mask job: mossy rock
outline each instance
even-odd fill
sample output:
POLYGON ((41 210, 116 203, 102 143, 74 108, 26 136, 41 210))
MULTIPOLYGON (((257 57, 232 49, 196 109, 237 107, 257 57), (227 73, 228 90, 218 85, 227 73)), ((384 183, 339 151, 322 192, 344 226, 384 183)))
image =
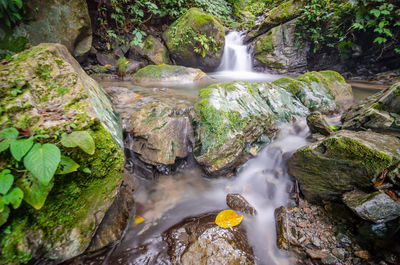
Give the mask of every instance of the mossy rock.
POLYGON ((255 66, 262 66, 280 73, 295 72, 304 72, 307 67, 307 58, 308 46, 298 47, 295 43, 296 39, 295 32, 296 24, 296 20, 291 20, 291 21, 273 28, 266 33, 258 37, 254 40, 255 50, 255 66))
MULTIPOLYGON (((39 134, 46 134, 50 137, 41 141, 57 144, 60 148, 63 155, 67 155, 80 165, 80 170, 66 175, 55 175, 53 185, 42 209, 36 210, 23 201, 20 208, 12 211, 6 223, 0 227, 0 264, 26 263, 31 259, 42 257, 59 261, 81 254, 88 246, 97 228, 116 195, 121 182, 124 159, 122 148, 122 134, 118 117, 114 112, 110 101, 100 86, 86 74, 64 46, 59 44, 41 44, 14 56, 8 64, 0 66, 0 128, 14 127, 27 130, 39 134), (66 148, 59 144, 58 134, 70 131, 87 131, 93 139, 96 147, 93 155, 86 154, 80 148, 66 148)), ((7 165, 13 165, 12 172, 16 179, 14 186, 19 184, 23 173, 13 170, 17 162, 11 159, 11 155, 7 151, 0 154, 0 159, 7 165)))
POLYGON ((342 118, 344 122, 343 127, 348 129, 359 130, 367 128, 376 131, 381 131, 400 133, 400 83, 396 83, 391 88, 377 93, 358 103, 351 107, 351 108, 342 118))
POLYGON ((343 130, 329 137, 300 149, 293 155, 289 161, 289 172, 299 180, 301 189, 306 199, 315 203, 322 203, 322 200, 340 200, 343 194, 356 188, 361 189, 371 189, 380 174, 384 170, 398 164, 400 160, 400 140, 393 136, 379 134, 372 132, 356 132, 343 130))
POLYGON ((6 55, 13 55, 22 51, 29 47, 30 45, 29 41, 28 36, 22 33, 14 32, 10 29, 8 27, 2 26, 0 28, 0 58, 2 59, 6 57, 6 55))
POLYGON ((191 68, 182 66, 168 65, 149 65, 143 68, 142 68, 136 72, 133 76, 133 81, 138 84, 143 85, 159 85, 165 83, 172 82, 176 82, 180 84, 197 82, 207 77, 205 73, 199 69, 191 68))
POLYGON ((205 71, 212 71, 218 67, 222 55, 225 39, 225 33, 224 28, 217 18, 196 8, 191 8, 186 13, 173 23, 163 36, 171 56, 177 64, 190 67, 197 67, 205 71), (203 58, 204 45, 199 44, 201 39, 208 42, 208 50, 206 50, 203 58), (196 48, 201 50, 195 51, 196 48))
POLYGON ((157 65, 162 64, 171 64, 171 62, 169 58, 169 54, 168 50, 160 40, 156 38, 151 35, 150 35, 144 40, 143 45, 143 47, 137 46, 134 47, 135 51, 137 51, 141 56, 145 56, 148 59, 153 63, 157 65))
POLYGON ((332 71, 323 71, 319 72, 308 72, 293 79, 285 77, 276 80, 271 84, 284 88, 301 101, 303 105, 304 105, 311 110, 317 110, 324 114, 334 113, 340 111, 340 110, 349 108, 353 101, 353 95, 351 86, 345 82, 344 78, 339 73, 332 71))
POLYGON ((268 137, 271 137, 279 125, 299 116, 304 116, 308 114, 308 109, 283 88, 273 86, 267 83, 235 82, 224 84, 215 84, 201 90, 199 98, 195 108, 196 116, 194 120, 195 140, 194 154, 197 161, 211 174, 227 173, 233 170, 245 160, 249 149, 253 147, 258 148, 269 141, 268 137))
POLYGON ((278 25, 283 24, 299 16, 301 12, 301 8, 304 6, 304 1, 296 0, 287 0, 277 6, 270 11, 269 14, 254 30, 250 31, 246 37, 246 41, 252 40, 257 37, 267 32, 278 25))
POLYGON ((35 45, 46 42, 53 43, 60 43, 66 46, 73 56, 80 56, 86 54, 90 50, 92 42, 92 33, 91 22, 86 1, 82 0, 54 0, 46 1, 34 0, 24 1, 24 7, 27 11, 26 18, 26 22, 19 25, 13 31, 17 34, 27 35, 32 45, 35 45))

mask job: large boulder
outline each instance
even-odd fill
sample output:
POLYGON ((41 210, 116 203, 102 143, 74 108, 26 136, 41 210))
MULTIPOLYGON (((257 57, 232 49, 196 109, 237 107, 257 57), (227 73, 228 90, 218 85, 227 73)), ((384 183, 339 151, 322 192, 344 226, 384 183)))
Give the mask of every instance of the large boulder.
POLYGON ((307 68, 307 56, 308 48, 306 44, 301 47, 295 43, 296 38, 295 34, 296 24, 297 20, 293 20, 273 28, 266 33, 256 38, 254 42, 255 50, 255 54, 254 55, 255 61, 254 65, 263 67, 269 70, 273 70, 281 73, 290 72, 304 72, 307 68))
POLYGON ((223 84, 215 84, 201 90, 199 98, 195 107, 196 115, 194 119, 195 139, 194 154, 197 161, 205 167, 206 171, 213 174, 222 173, 233 170, 247 158, 248 151, 253 147, 258 147, 269 140, 267 136, 271 137, 276 130, 279 123, 290 121, 297 116, 304 116, 308 114, 308 109, 284 89, 267 83, 234 82, 223 84))
POLYGON ((121 116, 124 131, 131 136, 125 147, 138 155, 140 160, 148 164, 156 166, 161 165, 174 165, 177 159, 187 157, 191 150, 193 142, 193 132, 189 115, 195 100, 175 93, 171 90, 165 89, 147 89, 143 88, 129 89, 121 87, 107 87, 106 90, 115 105, 115 109, 121 116))
POLYGON ((145 86, 155 86, 169 83, 186 84, 191 84, 195 82, 199 82, 204 80, 208 77, 204 72, 199 69, 180 66, 170 65, 149 65, 136 72, 133 76, 133 81, 137 84, 145 86))
POLYGON ((400 160, 400 139, 394 136, 378 134, 373 132, 356 132, 343 130, 323 140, 311 144, 298 150, 289 160, 289 173, 296 177, 300 183, 302 191, 306 199, 312 202, 320 203, 324 200, 340 200, 343 194, 356 188, 361 189, 371 189, 382 171, 389 168, 389 173, 396 168, 400 160))
POLYGON ((304 4, 304 1, 296 0, 287 0, 277 6, 271 10, 267 16, 262 22, 249 32, 245 39, 247 41, 252 40, 257 37, 267 32, 273 28, 277 26, 285 23, 299 16, 301 12, 301 8, 304 4))
POLYGON ((34 0, 24 1, 24 7, 27 11, 27 21, 13 29, 12 39, 23 40, 20 38, 27 38, 33 46, 45 42, 56 43, 60 43, 66 46, 71 53, 76 57, 85 54, 90 50, 92 42, 92 33, 91 22, 86 1, 84 0, 60 0, 62 1, 54 0, 46 1, 34 0))
POLYGON ((222 55, 225 39, 225 33, 224 28, 217 18, 196 8, 190 8, 184 15, 174 22, 164 34, 164 39, 171 56, 177 64, 192 67, 198 67, 205 71, 212 71, 218 67, 222 55))
POLYGON ((343 127, 347 129, 360 130, 371 129, 375 131, 400 132, 400 83, 397 83, 390 88, 371 96, 355 105, 342 117, 343 121, 343 127))
MULTIPOLYGON (((58 44, 41 44, 14 56, 8 64, 0 66, 0 129, 14 127, 19 129, 21 133, 48 135, 48 138, 41 138, 41 143, 53 143, 58 145, 62 154, 71 158, 80 165, 78 171, 63 175, 56 175, 48 185, 41 184, 30 174, 24 174, 22 170, 10 169, 15 178, 14 184, 24 191, 24 200, 18 210, 12 210, 6 223, 0 227, 0 264, 24 263, 39 257, 61 261, 82 253, 88 246, 99 225, 117 194, 122 180, 124 159, 122 148, 122 135, 118 117, 114 112, 110 101, 99 85, 84 72, 70 54, 65 46, 58 44), (77 148, 67 148, 60 144, 59 135, 73 131, 86 131, 94 141, 95 147, 94 154, 90 155, 77 148), (38 201, 45 202, 43 206, 38 201)), ((14 165, 20 169, 24 169, 23 165, 12 159, 8 151, 0 153, 0 160, 10 165, 14 165)))
POLYGON ((321 71, 319 72, 308 72, 293 79, 285 77, 275 80, 272 84, 286 89, 302 102, 305 106, 312 110, 317 110, 324 114, 329 114, 340 111, 342 109, 348 109, 352 104, 354 100, 351 86, 347 84, 344 78, 338 73, 334 71, 321 71))

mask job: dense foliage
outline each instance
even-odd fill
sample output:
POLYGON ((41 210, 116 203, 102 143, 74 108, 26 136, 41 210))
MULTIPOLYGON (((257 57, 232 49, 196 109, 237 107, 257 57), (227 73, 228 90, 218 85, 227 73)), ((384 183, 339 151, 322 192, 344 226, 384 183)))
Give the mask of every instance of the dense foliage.
POLYGON ((366 45, 381 51, 392 50, 396 52, 400 52, 400 48, 398 39, 400 34, 400 3, 394 0, 390 1, 380 0, 353 0, 349 1, 339 0, 307 0, 306 4, 302 10, 303 12, 298 21, 297 26, 297 33, 300 38, 311 42, 313 52, 326 48, 330 48, 337 49, 345 59, 351 51, 354 44, 361 40, 366 45), (362 34, 363 38, 359 38, 362 34))
MULTIPOLYGON (((21 133, 16 128, 6 128, 0 132, 0 154, 7 152, 6 156, 13 158, 1 165, 0 180, 0 226, 6 223, 11 211, 11 205, 13 209, 19 208, 23 200, 36 209, 41 209, 45 202, 47 196, 53 187, 53 178, 55 174, 61 175, 71 173, 77 171, 80 165, 68 157, 61 154, 61 150, 56 144, 49 142, 50 135, 39 135, 31 136, 27 135, 25 131, 21 133)), ((89 133, 85 131, 76 131, 69 134, 61 134, 59 145, 69 148, 79 147, 85 152, 92 155, 95 151, 95 145, 93 140, 89 133)), ((83 169, 83 172, 88 171, 88 169, 83 169)), ((56 140, 58 135, 54 135, 56 140)))
POLYGON ((110 41, 116 41, 119 43, 133 45, 142 45, 143 39, 146 34, 142 27, 153 18, 162 18, 168 21, 172 21, 176 19, 192 7, 198 7, 216 16, 227 23, 232 22, 234 16, 239 13, 239 0, 216 0, 212 1, 204 0, 156 0, 140 1, 118 0, 111 0, 110 2, 101 4, 98 9, 98 20, 101 29, 110 41))
POLYGON ((22 17, 21 12, 22 14, 23 1, 21 0, 0 0, 0 20, 1 24, 4 24, 10 27, 15 24, 16 24, 22 20, 22 17))

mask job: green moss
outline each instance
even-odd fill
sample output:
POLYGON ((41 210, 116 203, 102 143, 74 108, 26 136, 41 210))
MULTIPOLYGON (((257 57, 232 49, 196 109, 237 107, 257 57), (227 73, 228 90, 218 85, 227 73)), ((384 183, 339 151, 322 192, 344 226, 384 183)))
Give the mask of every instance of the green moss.
POLYGON ((321 72, 317 72, 329 83, 339 82, 344 83, 345 83, 345 81, 344 77, 339 74, 338 72, 334 71, 319 71, 321 72))
POLYGON ((117 60, 116 65, 116 66, 118 74, 123 75, 126 73, 127 65, 128 61, 127 60, 124 56, 122 56, 117 60))
POLYGON ((256 40, 255 47, 255 52, 258 53, 270 53, 274 51, 274 44, 272 31, 269 31, 269 32, 261 36, 256 40))
POLYGON ((390 166, 392 162, 392 158, 381 152, 371 149, 357 141, 343 136, 339 134, 337 137, 331 138, 323 142, 324 147, 327 149, 328 154, 331 154, 338 158, 345 159, 354 160, 358 160, 370 170, 370 172, 381 171, 386 168, 390 166))
POLYGON ((263 54, 259 54, 255 56, 258 61, 271 68, 278 69, 285 69, 285 67, 282 63, 278 62, 275 61, 268 58, 267 55, 263 54))
POLYGON ((27 219, 22 219, 18 220, 16 219, 10 224, 0 233, 1 237, 0 247, 1 251, 0 264, 27 263, 31 258, 31 254, 28 250, 23 247, 24 245, 23 239, 26 232, 25 227, 27 223, 27 219))
POLYGON ((149 35, 145 40, 143 44, 143 49, 148 52, 149 51, 153 50, 154 48, 154 44, 155 40, 153 36, 151 35, 149 35))
POLYGON ((270 83, 279 87, 283 88, 295 96, 301 89, 301 84, 295 80, 291 78, 287 77, 282 77, 270 83))

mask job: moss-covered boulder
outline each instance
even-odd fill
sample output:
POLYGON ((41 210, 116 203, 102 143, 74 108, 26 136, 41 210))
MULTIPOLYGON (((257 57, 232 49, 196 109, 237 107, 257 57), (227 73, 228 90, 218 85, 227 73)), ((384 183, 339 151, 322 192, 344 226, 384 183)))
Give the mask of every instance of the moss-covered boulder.
POLYGON ((143 45, 143 47, 137 46, 132 47, 131 49, 135 49, 133 50, 138 53, 142 56, 146 58, 153 63, 157 65, 160 64, 171 64, 168 51, 167 49, 161 41, 151 35, 150 35, 144 40, 143 45))
POLYGON ((375 131, 400 132, 400 83, 397 83, 390 88, 373 95, 351 107, 351 108, 342 118, 344 122, 343 127, 347 129, 358 130, 371 129, 375 131))
POLYGON ((356 188, 361 189, 371 189, 382 171, 386 169, 390 171, 394 170, 400 161, 400 139, 393 136, 379 134, 372 132, 356 132, 343 130, 325 139, 300 149, 293 155, 289 161, 289 172, 299 180, 301 189, 307 200, 314 202, 320 203, 324 200, 339 200, 343 194, 356 188))
POLYGON ((293 79, 285 77, 275 80, 272 84, 286 89, 302 102, 307 107, 313 110, 317 110, 324 114, 336 112, 343 108, 344 109, 348 109, 354 100, 351 86, 345 82, 345 79, 338 73, 334 71, 322 71, 318 72, 309 72, 299 76, 297 78, 293 79))
POLYGON ((293 20, 273 28, 266 33, 256 38, 254 42, 255 52, 254 56, 255 60, 254 65, 263 67, 269 70, 273 70, 279 72, 304 72, 307 68, 307 56, 308 48, 306 44, 301 47, 295 43, 295 37, 296 20, 293 20))
POLYGON ((149 65, 137 71, 132 77, 134 82, 140 85, 149 86, 156 85, 160 85, 168 83, 188 84, 204 80, 207 76, 204 72, 199 69, 192 68, 180 66, 170 65, 149 65))
POLYGON ((34 45, 45 42, 54 43, 60 43, 66 46, 71 53, 75 56, 79 56, 85 54, 90 50, 92 42, 92 33, 91 22, 86 1, 84 0, 54 0, 46 1, 34 0, 24 1, 24 6, 27 11, 26 18, 26 22, 13 29, 13 35, 16 37, 25 37, 30 40, 31 44, 34 45))
POLYGON ((196 115, 194 120, 195 138, 194 156, 197 161, 205 167, 206 171, 212 174, 227 173, 232 171, 246 159, 250 149, 254 148, 258 149, 262 145, 268 142, 280 123, 292 120, 296 116, 304 116, 308 115, 308 109, 284 89, 267 83, 234 82, 225 84, 215 84, 201 90, 199 98, 195 107, 196 115))
POLYGON ((174 22, 164 34, 163 36, 169 51, 176 64, 192 67, 197 67, 205 71, 211 71, 218 67, 222 55, 225 39, 225 33, 224 28, 217 18, 196 8, 190 8, 184 15, 174 22))
POLYGON ((0 227, 0 264, 24 263, 39 257, 60 261, 82 253, 88 246, 97 228, 117 193, 121 182, 124 159, 122 151, 122 134, 118 119, 112 108, 111 103, 99 85, 85 73, 63 45, 57 44, 41 44, 14 56, 8 64, 0 66, 0 129, 14 127, 28 134, 46 134, 49 138, 40 138, 41 143, 53 143, 59 147, 62 155, 68 156, 80 165, 78 171, 64 175, 56 175, 47 187, 38 187, 25 171, 22 163, 12 159, 8 149, 0 154, 1 167, 9 168, 15 177, 14 184, 22 189, 26 196, 19 209, 11 211, 8 221, 0 227), (77 148, 67 148, 60 144, 60 134, 72 131, 85 131, 93 138, 95 146, 94 154, 90 155, 77 148), (47 197, 42 208, 36 205, 37 210, 32 207, 32 198, 38 195, 47 197))
POLYGON ((287 22, 299 16, 301 11, 301 7, 304 5, 304 1, 296 0, 287 0, 277 6, 271 10, 266 18, 254 29, 250 31, 246 37, 247 41, 251 40, 267 32, 273 28, 279 25, 287 22))
POLYGON ((333 131, 323 115, 319 112, 318 111, 314 111, 308 115, 306 121, 311 133, 318 133, 322 135, 328 136, 333 133, 333 131))

